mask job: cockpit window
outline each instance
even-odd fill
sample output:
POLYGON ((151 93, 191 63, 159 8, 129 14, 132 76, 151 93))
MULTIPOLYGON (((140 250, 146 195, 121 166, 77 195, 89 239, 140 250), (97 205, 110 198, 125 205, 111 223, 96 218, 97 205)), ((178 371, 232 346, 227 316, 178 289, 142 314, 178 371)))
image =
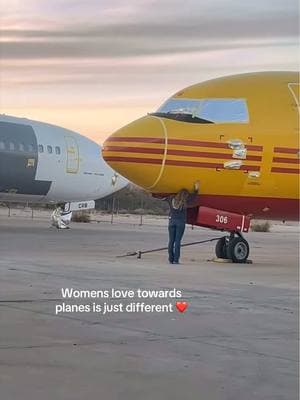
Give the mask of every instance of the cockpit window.
POLYGON ((247 104, 245 99, 224 98, 208 99, 179 99, 171 98, 164 103, 153 115, 178 120, 185 122, 200 123, 213 123, 217 124, 226 123, 249 123, 249 118, 247 104))

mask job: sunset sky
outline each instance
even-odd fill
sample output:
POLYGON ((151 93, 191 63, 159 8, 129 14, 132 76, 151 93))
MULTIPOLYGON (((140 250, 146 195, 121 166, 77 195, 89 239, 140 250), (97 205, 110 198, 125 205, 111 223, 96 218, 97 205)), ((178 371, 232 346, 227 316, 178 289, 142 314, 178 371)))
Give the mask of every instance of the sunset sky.
POLYGON ((156 109, 167 97, 185 86, 222 75, 261 70, 299 70, 299 17, 298 0, 158 0, 0 0, 0 113, 26 117, 60 125, 86 135, 101 143, 107 135, 130 121, 156 109))

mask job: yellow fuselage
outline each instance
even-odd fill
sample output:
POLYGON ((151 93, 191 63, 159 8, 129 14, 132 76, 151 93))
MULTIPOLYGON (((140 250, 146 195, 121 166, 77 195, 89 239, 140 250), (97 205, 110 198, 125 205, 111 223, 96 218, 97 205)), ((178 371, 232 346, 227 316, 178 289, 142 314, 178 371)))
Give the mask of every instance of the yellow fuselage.
POLYGON ((187 119, 187 111, 182 109, 168 113, 156 113, 144 117, 120 129, 107 139, 103 148, 103 156, 112 167, 131 181, 155 194, 166 194, 175 193, 184 188, 192 191, 196 181, 200 181, 200 190, 199 203, 204 205, 264 218, 293 219, 298 218, 299 185, 299 75, 293 72, 267 72, 240 75, 216 79, 192 86, 177 93, 170 99, 176 104, 189 104, 198 98, 200 106, 194 106, 197 112, 202 108, 215 106, 217 114, 224 100, 228 99, 229 106, 239 101, 247 107, 248 120, 240 120, 240 109, 236 110, 236 118, 230 118, 212 123, 194 119, 194 114, 187 119))

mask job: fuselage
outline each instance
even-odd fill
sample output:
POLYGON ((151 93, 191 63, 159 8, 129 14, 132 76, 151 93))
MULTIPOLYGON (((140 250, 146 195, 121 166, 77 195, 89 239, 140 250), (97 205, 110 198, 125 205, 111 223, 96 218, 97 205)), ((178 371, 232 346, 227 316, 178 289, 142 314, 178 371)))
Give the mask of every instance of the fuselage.
POLYGON ((175 193, 184 187, 192 192, 195 181, 200 181, 199 205, 235 212, 257 218, 287 219, 294 220, 299 218, 299 75, 294 72, 263 72, 231 76, 212 80, 189 87, 178 92, 163 104, 156 113, 150 114, 120 129, 107 139, 103 147, 103 157, 112 167, 130 180, 157 195, 175 193))
POLYGON ((128 182, 108 166, 101 156, 101 149, 99 145, 91 140, 75 132, 53 125, 23 118, 18 118, 4 115, 0 115, 0 201, 33 202, 47 203, 68 202, 98 199, 114 192, 125 186, 128 182))

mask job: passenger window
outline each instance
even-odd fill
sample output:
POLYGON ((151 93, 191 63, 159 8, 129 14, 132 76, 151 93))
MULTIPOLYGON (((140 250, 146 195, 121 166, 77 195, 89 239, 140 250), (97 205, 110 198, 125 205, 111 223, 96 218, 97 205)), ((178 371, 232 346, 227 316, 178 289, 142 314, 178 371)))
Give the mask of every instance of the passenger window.
POLYGON ((5 150, 5 143, 2 141, 0 141, 0 150, 5 150))
POLYGON ((43 153, 44 152, 44 148, 43 145, 39 144, 38 147, 38 149, 39 153, 43 153))
POLYGON ((33 152, 34 150, 34 146, 32 144, 28 144, 28 150, 29 152, 33 152))
POLYGON ((47 148, 48 153, 51 154, 52 154, 53 150, 52 151, 52 146, 48 145, 47 148))
POLYGON ((61 151, 60 152, 60 147, 56 146, 55 149, 55 153, 58 155, 60 155, 61 151))
POLYGON ((23 152, 25 149, 24 144, 23 143, 19 143, 19 151, 23 152))
POLYGON ((12 142, 10 142, 9 145, 9 150, 14 151, 15 149, 15 144, 12 142))

